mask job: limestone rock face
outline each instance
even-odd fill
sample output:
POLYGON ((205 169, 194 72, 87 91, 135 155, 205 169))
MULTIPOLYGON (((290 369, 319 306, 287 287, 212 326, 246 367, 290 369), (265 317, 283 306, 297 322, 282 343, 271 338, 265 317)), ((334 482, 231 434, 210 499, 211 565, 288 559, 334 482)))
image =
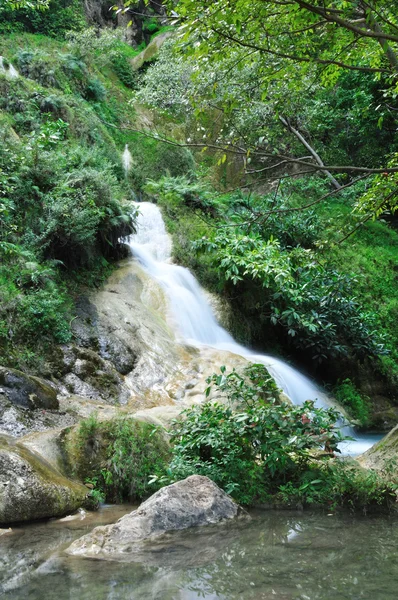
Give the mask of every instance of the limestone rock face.
POLYGON ((6 524, 19 521, 24 521, 56 516, 61 516, 69 512, 73 512, 83 504, 88 494, 87 488, 66 478, 39 455, 20 444, 12 437, 0 435, 0 524, 6 524))
POLYGON ((184 480, 160 489, 136 510, 120 519, 113 525, 95 528, 91 533, 75 541, 67 550, 69 554, 102 559, 125 560, 135 553, 140 551, 146 543, 159 538, 167 532, 207 525, 214 524, 227 519, 232 519, 238 516, 240 508, 229 496, 207 477, 197 475, 193 475, 184 480))
POLYGON ((26 408, 33 409, 39 408, 48 409, 59 409, 59 404, 57 398, 57 392, 44 380, 37 377, 31 376, 15 369, 0 367, 0 393, 5 395, 12 404, 26 408))
POLYGON ((398 424, 383 439, 378 442, 367 451, 356 459, 362 466, 377 470, 385 470, 387 467, 398 475, 398 424))
POLYGON ((154 38, 142 52, 131 60, 131 65, 135 71, 139 70, 144 64, 152 59, 158 52, 160 48, 167 39, 171 37, 172 32, 166 31, 167 32, 161 33, 154 38))

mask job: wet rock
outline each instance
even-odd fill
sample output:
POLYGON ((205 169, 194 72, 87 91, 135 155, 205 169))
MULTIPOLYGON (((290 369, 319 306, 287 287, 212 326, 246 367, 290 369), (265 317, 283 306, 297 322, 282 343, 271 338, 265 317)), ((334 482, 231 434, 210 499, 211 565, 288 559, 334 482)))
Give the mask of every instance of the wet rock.
POLYGON ((15 369, 0 367, 0 393, 8 399, 11 404, 22 407, 32 409, 40 408, 49 409, 56 409, 59 407, 56 390, 46 381, 37 377, 31 376, 15 369))
POLYGON ((59 428, 57 429, 50 429, 45 431, 30 433, 19 439, 19 443, 34 453, 38 454, 52 466, 62 474, 65 474, 65 460, 63 452, 62 441, 65 431, 69 430, 69 428, 59 428))
MULTIPOLYGON (((73 332, 78 346, 90 348, 99 354, 101 358, 111 362, 115 368, 120 374, 124 375, 132 371, 137 359, 137 354, 136 349, 130 343, 131 335, 137 328, 129 324, 133 331, 130 331, 130 339, 123 335, 124 319, 119 322, 104 311, 102 306, 96 307, 96 301, 97 295, 93 294, 91 298, 85 297, 84 296, 79 299, 76 306, 77 316, 72 325, 73 332)), ((120 293, 112 289, 112 277, 108 288, 107 283, 105 289, 110 293, 120 293)), ((102 293, 98 293, 99 298, 102 293)))
POLYGON ((39 455, 8 436, 0 436, 0 523, 5 524, 63 515, 74 511, 84 503, 88 492, 87 488, 64 477, 53 467, 39 455))
POLYGON ((70 395, 72 396, 60 397, 59 400, 61 409, 72 418, 74 423, 87 418, 91 415, 95 414, 98 420, 105 420, 110 419, 120 414, 128 414, 128 412, 125 408, 101 403, 100 401, 92 400, 76 395, 70 395))
POLYGON ((92 399, 97 399, 101 396, 98 390, 97 390, 87 382, 80 379, 75 373, 70 373, 64 377, 64 383, 68 391, 69 392, 74 395, 78 395, 92 399))
POLYGON ((183 409, 188 407, 188 405, 184 407, 175 405, 173 406, 159 406, 147 409, 145 409, 135 412, 133 416, 137 420, 151 424, 160 427, 169 428, 173 420, 177 419, 183 409))
POLYGON ((240 511, 239 506, 209 478, 197 475, 193 475, 184 480, 163 488, 157 492, 146 501, 136 510, 120 519, 113 525, 95 528, 91 533, 74 542, 67 550, 68 554, 104 559, 125 560, 128 555, 138 551, 146 544, 161 537, 167 532, 208 525, 237 517, 240 511))
POLYGON ((67 403, 64 410, 60 397, 60 410, 50 410, 38 409, 32 410, 11 404, 5 395, 0 394, 0 434, 10 435, 14 437, 21 437, 33 432, 37 432, 46 430, 50 428, 58 428, 71 426, 79 420, 79 416, 69 409, 67 403))
POLYGON ((380 471, 388 471, 390 477, 398 477, 398 424, 385 437, 356 459, 363 467, 380 471))
POLYGON ((113 363, 105 359, 92 349, 75 346, 62 346, 63 357, 62 360, 64 369, 61 369, 62 384, 64 389, 67 393, 77 395, 91 399, 97 399, 104 402, 114 404, 122 404, 126 403, 131 394, 122 377, 115 367, 113 363))
POLYGON ((131 64, 134 71, 138 70, 146 63, 154 58, 165 41, 171 37, 172 33, 171 31, 167 31, 156 36, 141 53, 136 56, 131 60, 131 64))

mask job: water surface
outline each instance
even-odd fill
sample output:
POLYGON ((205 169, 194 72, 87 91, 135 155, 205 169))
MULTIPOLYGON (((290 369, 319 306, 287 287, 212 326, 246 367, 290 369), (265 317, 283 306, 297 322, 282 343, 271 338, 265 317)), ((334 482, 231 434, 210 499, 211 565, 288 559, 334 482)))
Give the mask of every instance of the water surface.
POLYGON ((122 563, 69 557, 63 551, 70 542, 88 531, 95 525, 113 521, 132 507, 107 507, 81 521, 53 521, 16 527, 14 533, 0 537, 0 590, 5 600, 214 600, 396 600, 398 587, 398 522, 397 518, 321 514, 268 511, 252 513, 250 521, 239 521, 171 534, 165 543, 150 547, 143 553, 135 557, 136 562, 122 563))

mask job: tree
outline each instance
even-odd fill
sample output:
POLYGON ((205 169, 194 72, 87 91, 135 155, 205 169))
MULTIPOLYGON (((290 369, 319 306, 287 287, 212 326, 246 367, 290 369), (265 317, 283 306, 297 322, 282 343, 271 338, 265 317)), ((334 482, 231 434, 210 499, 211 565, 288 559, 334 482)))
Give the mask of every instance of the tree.
POLYGON ((187 140, 188 145, 211 148, 223 153, 222 162, 229 156, 238 156, 244 161, 246 173, 252 177, 278 178, 283 170, 296 165, 295 173, 321 173, 328 177, 336 191, 359 178, 376 177, 372 203, 367 201, 359 207, 377 214, 387 209, 394 211, 397 207, 398 185, 398 160, 393 148, 380 161, 368 162, 351 160, 343 163, 325 161, 312 141, 313 134, 306 107, 320 89, 329 90, 331 95, 351 73, 373 81, 378 88, 379 103, 363 107, 363 114, 375 111, 378 130, 382 131, 386 120, 393 121, 397 112, 398 72, 398 20, 387 0, 369 2, 362 0, 349 1, 255 0, 180 0, 179 4, 170 3, 170 8, 178 9, 177 30, 180 49, 191 72, 190 77, 195 83, 189 101, 209 114, 209 107, 221 114, 224 124, 228 119, 229 125, 215 139, 210 136, 187 140), (278 129, 279 142, 275 144, 275 136, 264 135, 258 123, 239 122, 238 116, 244 112, 253 115, 254 109, 268 132, 278 129), (289 143, 279 143, 287 133, 289 143))
POLYGON ((322 66, 325 83, 335 79, 341 69, 357 70, 376 73, 385 73, 398 76, 398 20, 389 0, 273 0, 269 1, 259 0, 181 0, 177 7, 184 28, 214 56, 223 53, 232 47, 239 46, 259 53, 265 57, 287 61, 287 66, 300 63, 310 69, 314 64, 322 66))
POLYGON ((25 9, 44 10, 48 8, 50 0, 3 0, 0 4, 0 8, 9 8, 17 10, 20 9, 25 9))

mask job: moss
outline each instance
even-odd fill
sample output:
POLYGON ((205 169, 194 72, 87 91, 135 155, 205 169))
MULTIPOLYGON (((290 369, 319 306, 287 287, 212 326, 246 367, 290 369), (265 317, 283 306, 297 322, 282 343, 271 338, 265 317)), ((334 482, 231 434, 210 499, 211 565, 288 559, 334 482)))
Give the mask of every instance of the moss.
POLYGON ((46 517, 59 516, 75 510, 84 503, 88 492, 85 487, 64 477, 38 454, 32 452, 21 444, 17 443, 11 438, 0 435, 0 468, 4 464, 6 470, 10 468, 15 469, 16 480, 21 473, 27 489, 22 491, 18 480, 15 486, 11 483, 11 492, 7 488, 0 496, 0 522, 6 523, 16 521, 22 521, 46 517))
POLYGON ((63 437, 62 444, 68 465, 69 473, 83 481, 89 481, 94 484, 97 490, 103 494, 108 501, 136 500, 150 494, 153 490, 148 487, 149 478, 168 462, 169 454, 168 444, 161 432, 152 425, 138 421, 133 418, 122 416, 100 422, 95 414, 68 430, 63 437))

